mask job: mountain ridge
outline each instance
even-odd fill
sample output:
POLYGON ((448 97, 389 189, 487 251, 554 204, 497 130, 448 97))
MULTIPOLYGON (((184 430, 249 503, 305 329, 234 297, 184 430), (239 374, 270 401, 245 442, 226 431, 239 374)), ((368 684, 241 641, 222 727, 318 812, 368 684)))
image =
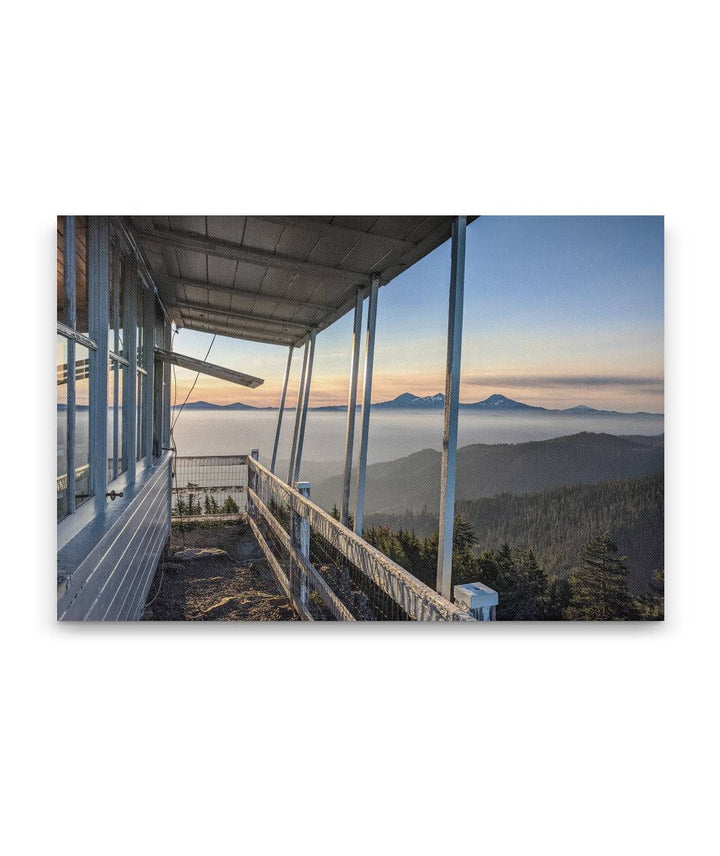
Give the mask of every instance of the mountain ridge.
MULTIPOLYGON (((663 413, 652 413, 644 411, 629 412, 598 409, 585 405, 577 405, 569 408, 559 409, 532 405, 509 398, 499 393, 494 393, 484 400, 473 402, 461 402, 459 408, 465 410, 479 410, 489 412, 527 412, 570 415, 611 416, 635 416, 648 417, 663 416, 663 413)), ((405 392, 390 400, 373 403, 370 408, 384 410, 391 409, 414 410, 440 410, 444 408, 445 395, 441 392, 428 396, 418 396, 409 392, 405 392)), ((239 402, 224 405, 203 401, 185 403, 184 409, 193 410, 234 411, 275 411, 279 409, 274 406, 259 407, 239 402)), ((315 407, 309 407, 309 411, 324 412, 347 412, 347 405, 326 405, 315 407)), ((173 409, 183 407, 179 403, 173 409)), ((285 410, 294 410, 288 406, 285 410)))
MULTIPOLYGON (((641 411, 627 412, 598 409, 585 405, 578 405, 568 408, 547 408, 536 405, 532 405, 509 398, 499 393, 494 393, 484 400, 473 402, 460 402, 459 407, 463 409, 484 410, 491 412, 526 411, 578 415, 588 414, 596 416, 600 415, 659 416, 664 414, 641 411)), ((396 408, 401 409, 424 408, 444 408, 445 398, 444 393, 437 393, 432 396, 416 396, 411 393, 405 392, 391 400, 374 404, 371 407, 386 409, 396 408)))
MULTIPOLYGON (((649 437, 580 432, 562 437, 514 444, 472 444, 458 449, 456 501, 472 500, 504 493, 516 495, 574 484, 594 484, 650 475, 664 471, 664 435, 649 437)), ((441 451, 426 449, 406 457, 367 466, 366 513, 370 514, 439 507, 441 451)), ((312 485, 312 499, 323 507, 330 508, 342 493, 342 477, 336 476, 312 485)))

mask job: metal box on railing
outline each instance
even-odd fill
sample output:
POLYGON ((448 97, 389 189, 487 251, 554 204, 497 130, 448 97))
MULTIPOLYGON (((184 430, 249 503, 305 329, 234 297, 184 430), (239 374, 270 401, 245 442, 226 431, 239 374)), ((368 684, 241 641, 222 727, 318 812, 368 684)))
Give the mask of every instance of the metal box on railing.
POLYGON ((496 620, 496 608, 500 599, 497 592, 480 582, 465 584, 454 586, 454 597, 456 605, 467 610, 475 618, 480 621, 496 620))

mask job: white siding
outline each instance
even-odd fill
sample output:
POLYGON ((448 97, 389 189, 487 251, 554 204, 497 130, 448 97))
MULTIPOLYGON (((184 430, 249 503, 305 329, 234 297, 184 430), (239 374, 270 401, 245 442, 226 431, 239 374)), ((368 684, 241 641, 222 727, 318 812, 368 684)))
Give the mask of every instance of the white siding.
POLYGON ((126 503, 119 509, 109 508, 106 516, 99 517, 58 553, 59 578, 63 581, 57 607, 58 620, 137 620, 141 618, 146 597, 162 550, 170 531, 171 476, 171 455, 166 454, 151 470, 140 477, 134 487, 126 489, 126 503))

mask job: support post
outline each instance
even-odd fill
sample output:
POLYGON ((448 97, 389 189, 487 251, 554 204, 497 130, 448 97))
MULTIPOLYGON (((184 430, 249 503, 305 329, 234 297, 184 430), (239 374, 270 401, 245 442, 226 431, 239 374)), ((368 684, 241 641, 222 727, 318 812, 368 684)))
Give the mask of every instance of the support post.
POLYGON ((97 344, 97 350, 90 350, 90 393, 89 416, 90 444, 89 452, 90 470, 90 489, 96 514, 104 513, 106 503, 107 479, 107 425, 109 342, 109 222, 107 216, 89 216, 88 221, 88 258, 87 269, 89 320, 89 335, 97 344))
MULTIPOLYGON (((293 531, 295 538, 294 546, 298 551, 309 563, 310 559, 310 521, 293 511, 294 522, 293 531)), ((309 580, 304 568, 299 568, 300 574, 300 602, 303 608, 307 607, 309 596, 309 580)), ((309 500, 311 486, 310 482, 301 481, 295 483, 295 489, 304 497, 309 500)))
MULTIPOLYGON (((170 425, 171 415, 170 402, 172 381, 171 370, 171 364, 163 361, 163 438, 162 443, 163 449, 170 449, 170 425)), ((172 349, 172 334, 171 323, 164 319, 163 326, 163 347, 167 350, 172 349)))
MULTIPOLYGON (((70 337, 67 341, 67 364, 68 370, 67 393, 67 489, 66 493, 67 513, 72 514, 75 510, 76 483, 75 478, 76 415, 75 406, 75 367, 76 361, 75 340, 70 337)), ((76 328, 76 219, 72 215, 64 217, 63 236, 63 254, 64 296, 66 303, 66 313, 65 322, 72 330, 76 328)))
POLYGON ((137 301, 140 288, 137 261, 130 255, 124 275, 124 351, 129 363, 124 384, 123 397, 123 453, 127 462, 127 481, 130 486, 136 482, 137 456, 137 418, 136 414, 137 402, 137 301))
POLYGON ((288 357, 282 387, 275 438, 274 443, 270 470, 274 475, 280 437, 286 397, 286 396, 294 348, 291 344, 289 348, 288 357))
POLYGON ((304 389, 310 345, 309 338, 305 344, 300 377, 298 386, 297 397, 295 412, 295 420, 287 483, 292 485, 295 465, 295 459, 300 426, 300 417, 304 393, 304 389))
POLYGON ((292 481, 298 481, 300 472, 308 406, 312 375, 315 345, 315 331, 311 331, 309 341, 309 353, 304 387, 303 392, 303 399, 300 424, 294 464, 294 469, 292 481))
POLYGON ((155 352, 155 300, 154 291, 149 287, 143 290, 144 302, 144 359, 146 374, 144 379, 143 414, 144 423, 143 438, 145 445, 145 453, 146 463, 148 467, 152 466, 153 460, 153 404, 154 382, 155 352))
POLYGON ((369 294, 363 385, 363 400, 362 404, 360 446, 358 466, 357 493, 354 527, 355 533, 362 536, 363 515, 364 511, 365 478, 368 448, 368 440, 372 387, 377 304, 379 285, 379 274, 374 274, 369 294))
POLYGON ((363 293, 358 289, 355 306, 350 372, 346 434, 345 460, 343 482, 343 491, 340 520, 344 527, 348 525, 350 498, 355 423, 356 419, 357 385, 362 329, 363 293))
POLYGON ((457 440, 462 334, 465 256, 466 216, 454 218, 452 228, 450 291, 449 298, 448 329, 443 442, 441 465, 439 532, 437 575, 437 591, 450 601, 452 593, 451 584, 455 497, 457 462, 457 440))

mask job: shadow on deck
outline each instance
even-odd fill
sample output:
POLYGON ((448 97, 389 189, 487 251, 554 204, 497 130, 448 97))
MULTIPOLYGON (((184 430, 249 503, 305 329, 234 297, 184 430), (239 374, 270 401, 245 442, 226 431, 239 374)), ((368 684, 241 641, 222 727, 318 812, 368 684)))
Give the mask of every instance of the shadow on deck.
POLYGON ((166 621, 294 621, 298 617, 267 564, 248 524, 237 520, 231 521, 216 521, 173 524, 170 543, 158 567, 149 592, 143 620, 166 621))

